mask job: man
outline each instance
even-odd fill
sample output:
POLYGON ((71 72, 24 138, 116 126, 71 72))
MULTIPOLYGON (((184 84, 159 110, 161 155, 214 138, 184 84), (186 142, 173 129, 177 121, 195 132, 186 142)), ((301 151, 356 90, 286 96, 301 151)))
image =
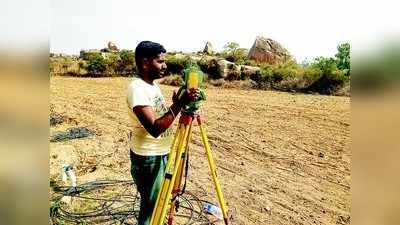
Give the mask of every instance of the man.
POLYGON ((136 46, 135 55, 135 59, 138 70, 138 77, 133 78, 128 88, 127 102, 129 109, 129 115, 131 119, 133 127, 130 137, 130 147, 131 173, 141 197, 138 225, 146 225, 150 223, 152 213, 163 178, 167 161, 167 156, 173 140, 173 133, 170 128, 174 120, 181 110, 182 106, 196 99, 197 95, 184 92, 181 98, 178 98, 178 94, 174 92, 172 98, 173 103, 170 107, 166 107, 165 101, 160 89, 154 80, 159 78, 166 72, 165 53, 166 51, 162 45, 149 41, 143 41, 136 46))

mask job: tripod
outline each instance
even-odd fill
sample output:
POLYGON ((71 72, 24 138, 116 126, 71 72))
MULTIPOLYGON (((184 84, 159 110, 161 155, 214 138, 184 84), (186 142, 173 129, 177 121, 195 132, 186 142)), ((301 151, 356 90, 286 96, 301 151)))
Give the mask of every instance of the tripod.
POLYGON ((200 128, 202 142, 204 146, 216 191, 220 207, 222 211, 225 225, 228 225, 228 211, 225 203, 220 184, 217 177, 215 161, 213 159, 211 151, 206 134, 200 115, 194 112, 186 112, 182 111, 176 133, 173 141, 166 168, 166 171, 164 179, 156 201, 151 220, 150 225, 164 225, 164 221, 169 203, 171 202, 168 219, 168 225, 172 225, 176 204, 176 196, 181 190, 181 183, 185 164, 188 159, 187 156, 188 146, 190 141, 192 129, 192 124, 193 120, 196 120, 200 128))

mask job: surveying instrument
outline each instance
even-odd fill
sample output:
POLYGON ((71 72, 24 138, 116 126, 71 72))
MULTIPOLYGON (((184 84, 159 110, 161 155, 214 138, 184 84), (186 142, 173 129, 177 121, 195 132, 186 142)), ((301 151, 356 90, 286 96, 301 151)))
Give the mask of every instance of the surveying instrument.
POLYGON ((217 175, 215 162, 213 158, 208 140, 202 119, 199 113, 199 109, 202 103, 205 99, 205 93, 199 88, 204 79, 204 75, 196 64, 192 63, 189 68, 185 69, 183 74, 184 84, 181 88, 181 96, 184 90, 188 92, 200 91, 198 99, 189 103, 182 108, 180 119, 170 151, 164 177, 155 205, 152 215, 150 225, 163 225, 166 218, 167 211, 169 205, 168 225, 172 225, 174 217, 175 211, 179 205, 179 201, 178 197, 185 185, 182 186, 182 177, 185 172, 187 176, 188 156, 189 145, 191 138, 193 120, 197 121, 200 130, 202 142, 204 146, 210 169, 212 178, 214 183, 220 207, 221 208, 225 225, 228 225, 228 211, 217 175), (184 171, 185 163, 186 165, 186 171, 184 171))

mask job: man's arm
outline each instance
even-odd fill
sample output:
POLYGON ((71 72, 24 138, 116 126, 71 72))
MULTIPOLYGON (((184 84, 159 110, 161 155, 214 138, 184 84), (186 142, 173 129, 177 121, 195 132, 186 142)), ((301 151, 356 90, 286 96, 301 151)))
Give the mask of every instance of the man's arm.
POLYGON ((172 98, 173 103, 170 107, 168 111, 164 115, 157 119, 153 110, 151 106, 140 106, 140 105, 133 107, 133 111, 136 115, 139 120, 149 134, 156 138, 161 134, 168 128, 170 127, 174 120, 181 110, 182 106, 187 105, 190 101, 194 101, 199 98, 200 94, 199 89, 189 93, 180 88, 177 94, 174 90, 172 98), (183 94, 181 95, 182 90, 183 94))
POLYGON ((173 103, 170 108, 170 110, 161 117, 157 119, 156 120, 155 114, 151 106, 136 106, 133 108, 133 112, 134 112, 141 123, 149 134, 156 138, 161 134, 168 128, 170 127, 173 122, 175 118, 179 113, 181 109, 181 108, 177 103, 173 103))

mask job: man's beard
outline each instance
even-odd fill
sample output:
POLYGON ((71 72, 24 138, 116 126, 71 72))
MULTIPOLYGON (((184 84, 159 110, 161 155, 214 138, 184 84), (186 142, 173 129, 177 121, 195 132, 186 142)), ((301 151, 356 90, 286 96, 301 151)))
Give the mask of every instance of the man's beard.
POLYGON ((162 70, 158 71, 154 70, 155 71, 150 71, 151 78, 153 79, 157 79, 161 78, 166 75, 166 70, 162 70))

